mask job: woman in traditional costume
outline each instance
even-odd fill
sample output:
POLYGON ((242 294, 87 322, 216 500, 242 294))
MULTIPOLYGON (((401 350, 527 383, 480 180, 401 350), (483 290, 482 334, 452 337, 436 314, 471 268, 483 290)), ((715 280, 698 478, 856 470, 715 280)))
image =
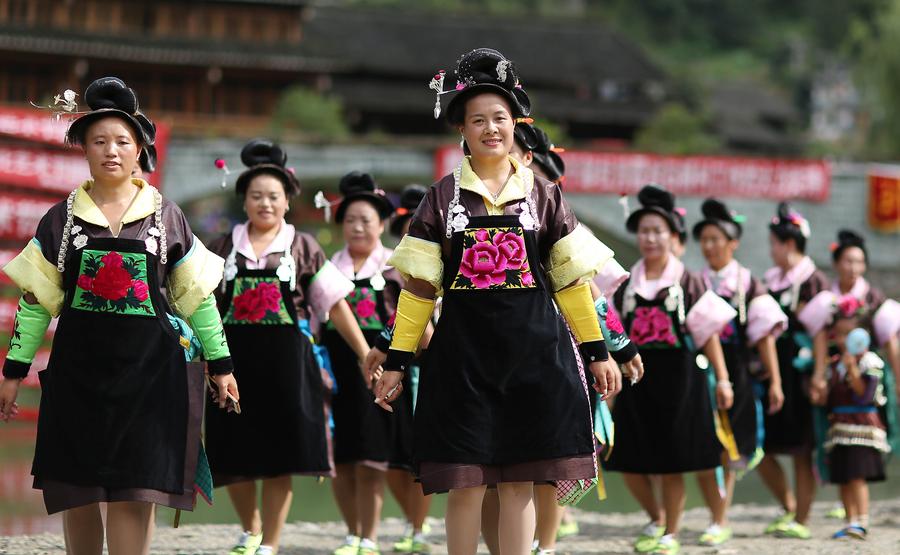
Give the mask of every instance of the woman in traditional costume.
POLYGON ((225 258, 225 277, 217 291, 225 331, 245 395, 242 415, 207 412, 206 441, 215 487, 226 486, 244 530, 232 551, 233 555, 268 555, 277 550, 281 531, 292 502, 292 475, 332 476, 333 471, 329 452, 322 372, 314 357, 312 344, 304 332, 310 319, 331 323, 361 355, 367 351, 367 344, 345 299, 353 284, 329 261, 314 238, 284 221, 291 200, 300 194, 300 185, 292 170, 286 166, 287 156, 280 146, 264 139, 253 139, 242 149, 241 158, 247 169, 237 178, 235 192, 242 200, 247 219, 210 245, 210 250, 225 258), (257 501, 257 480, 261 480, 261 506, 257 501))
POLYGON ((181 210, 143 180, 130 177, 145 146, 152 145, 156 135, 148 119, 139 112, 136 94, 116 77, 105 77, 92 82, 83 96, 91 110, 76 117, 67 131, 67 142, 82 147, 93 177, 48 211, 39 224, 33 240, 3 269, 24 293, 18 309, 0 391, 0 413, 7 417, 14 406, 19 382, 25 377, 52 317, 59 317, 47 369, 39 372, 42 393, 33 471, 35 488, 42 490, 48 514, 62 512, 68 553, 100 555, 105 535, 110 555, 143 554, 149 550, 155 504, 191 511, 194 505, 195 475, 204 468, 200 435, 203 410, 204 372, 186 364, 189 340, 180 329, 195 331, 220 408, 239 395, 213 292, 222 277, 223 261, 195 238, 181 210), (106 527, 101 519, 100 503, 107 503, 106 527))

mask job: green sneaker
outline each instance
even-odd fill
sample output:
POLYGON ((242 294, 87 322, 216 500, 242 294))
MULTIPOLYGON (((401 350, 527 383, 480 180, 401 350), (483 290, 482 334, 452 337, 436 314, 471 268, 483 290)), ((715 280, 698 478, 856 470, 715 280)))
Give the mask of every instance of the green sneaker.
POLYGON ((811 539, 811 533, 808 527, 795 521, 791 521, 786 525, 778 530, 776 533, 777 537, 783 538, 804 539, 811 539))
POLYGON ((846 512, 843 506, 838 505, 834 507, 826 513, 826 518, 833 519, 842 520, 846 519, 846 512))
POLYGON ((636 552, 641 553, 650 553, 656 548, 659 541, 663 536, 665 532, 665 527, 650 522, 643 530, 633 544, 636 552))
POLYGON ((381 555, 380 550, 377 544, 373 541, 369 539, 361 539, 359 543, 358 552, 357 550, 358 555, 381 555))
POLYGON ((791 512, 787 512, 782 514, 775 519, 765 528, 764 533, 767 534, 774 534, 783 529, 791 522, 795 519, 795 513, 791 512))
POLYGON ((572 521, 565 522, 565 521, 561 523, 558 529, 556 538, 559 540, 577 535, 579 532, 579 526, 577 521, 572 520, 572 521))
POLYGON ((680 545, 673 535, 663 535, 658 541, 655 548, 651 553, 653 555, 677 555, 680 551, 680 545))
POLYGON ((412 553, 413 539, 412 534, 408 534, 410 535, 405 536, 397 542, 393 544, 393 551, 399 553, 412 553))
POLYGON ((412 544, 410 553, 420 555, 430 554, 431 550, 431 545, 427 541, 424 536, 414 536, 412 540, 412 544))
POLYGON ((262 533, 254 535, 254 534, 245 531, 241 535, 236 545, 230 550, 229 555, 255 555, 262 541, 262 533))
POLYGON ((709 546, 718 546, 731 539, 733 534, 731 528, 721 526, 717 524, 713 524, 708 527, 700 537, 699 541, 700 545, 709 546))
POLYGON ((333 551, 333 555, 356 555, 359 551, 360 538, 357 536, 348 535, 345 540, 345 543, 333 551))

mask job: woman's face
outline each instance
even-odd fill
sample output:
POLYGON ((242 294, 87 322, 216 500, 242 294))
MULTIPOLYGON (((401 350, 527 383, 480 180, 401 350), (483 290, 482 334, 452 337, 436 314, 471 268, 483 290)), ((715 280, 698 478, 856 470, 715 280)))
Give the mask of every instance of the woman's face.
POLYGON ((384 224, 375 208, 370 202, 363 200, 358 200, 353 202, 347 207, 342 224, 343 236, 348 249, 353 253, 366 256, 372 253, 377 246, 384 231, 384 224))
POLYGON ((770 232, 769 240, 770 246, 770 255, 772 260, 775 265, 784 268, 788 266, 790 255, 794 249, 794 242, 790 239, 786 241, 782 242, 774 233, 770 232))
POLYGON ((249 183, 244 200, 244 208, 253 228, 264 231, 280 225, 288 209, 288 199, 281 181, 277 177, 267 174, 258 174, 249 183))
POLYGON ((739 244, 738 240, 730 239, 720 227, 710 224, 703 227, 699 238, 702 254, 711 268, 718 270, 726 266, 733 260, 735 252, 739 244))
POLYGON ((865 274, 867 267, 864 251, 858 247, 852 246, 844 248, 834 266, 840 281, 847 283, 852 283, 865 274))
POLYGON ((84 152, 89 165, 91 175, 97 182, 110 183, 117 183, 130 179, 135 166, 139 166, 138 159, 140 148, 135 138, 132 128, 119 117, 105 117, 88 126, 84 139, 84 152))
POLYGON ((497 94, 483 93, 473 97, 466 102, 464 123, 459 129, 469 148, 474 159, 485 159, 508 156, 514 145, 513 133, 515 124, 509 105, 505 99, 497 94))
POLYGON ((649 213, 642 216, 639 222, 637 231, 638 247, 643 258, 650 260, 661 260, 666 258, 670 251, 672 244, 672 234, 668 223, 665 218, 657 214, 649 213))

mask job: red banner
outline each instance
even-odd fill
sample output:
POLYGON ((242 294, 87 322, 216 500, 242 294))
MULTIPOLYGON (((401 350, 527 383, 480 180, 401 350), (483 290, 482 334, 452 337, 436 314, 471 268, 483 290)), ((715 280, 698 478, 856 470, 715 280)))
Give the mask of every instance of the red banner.
POLYGON ((0 192, 0 239, 21 240, 25 241, 33 237, 38 224, 49 209, 56 201, 40 197, 0 192))
POLYGON ((868 176, 869 186, 869 201, 868 205, 869 223, 872 228, 882 232, 900 232, 900 172, 873 172, 868 176))
MULTIPOLYGON (((569 192, 591 194, 635 194, 646 184, 653 183, 662 184, 676 195, 704 197, 710 196, 758 198, 777 200, 800 199, 823 202, 829 198, 831 166, 825 161, 801 161, 713 156, 668 156, 632 153, 609 153, 567 150, 563 155, 566 166, 565 190, 569 192)), ((450 173, 462 157, 461 149, 455 145, 437 149, 435 157, 435 178, 438 179, 450 173)))
MULTIPOLYGON (((4 267, 8 262, 18 254, 18 251, 6 249, 0 249, 0 268, 4 267)), ((0 285, 7 285, 13 282, 7 276, 4 272, 0 271, 0 285)), ((0 332, 2 332, 2 327, 0 327, 0 332)))
POLYGON ((0 135, 5 135, 20 139, 54 145, 64 145, 65 136, 71 117, 60 117, 58 120, 47 111, 34 108, 16 108, 2 107, 0 111, 0 135))

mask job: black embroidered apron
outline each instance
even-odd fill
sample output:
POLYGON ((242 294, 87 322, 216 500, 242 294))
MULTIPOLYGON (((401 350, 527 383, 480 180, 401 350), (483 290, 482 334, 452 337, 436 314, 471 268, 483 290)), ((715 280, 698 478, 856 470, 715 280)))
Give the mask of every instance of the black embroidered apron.
MULTIPOLYGON (((793 286, 782 290, 770 292, 788 317, 788 329, 776 339, 776 346, 784 398, 782 409, 773 415, 765 414, 765 451, 772 454, 785 453, 795 453, 813 448, 813 411, 808 395, 808 388, 810 368, 798 369, 795 360, 801 353, 801 349, 807 349, 804 358, 812 358, 811 343, 803 325, 799 321, 795 312, 796 302, 795 295, 799 295, 799 287, 793 286), (800 346, 808 341, 810 346, 800 346)), ((768 398, 763 396, 764 407, 768 413, 768 398)), ((766 390, 771 382, 767 381, 763 385, 766 390)))
POLYGON ((722 297, 738 311, 738 316, 728 323, 720 335, 724 358, 733 390, 733 404, 728 413, 730 423, 740 455, 746 459, 752 458, 758 447, 763 448, 758 444, 759 424, 762 420, 754 390, 754 383, 750 373, 750 362, 753 356, 747 335, 747 307, 746 294, 737 293, 734 298, 722 297))
POLYGON ((673 299, 668 291, 667 296, 649 301, 635 294, 635 309, 623 314, 623 325, 638 348, 645 370, 643 378, 635 385, 624 379, 622 392, 615 398, 612 414, 616 432, 616 441, 610 457, 603 465, 604 469, 639 474, 676 473, 715 468, 720 464, 722 447, 716 437, 706 375, 696 367, 695 356, 675 306, 666 307, 666 298, 673 299), (646 335, 643 325, 636 331, 635 326, 641 318, 654 330, 646 335))
POLYGON ((206 416, 206 447, 216 487, 236 482, 292 474, 328 475, 331 471, 328 455, 322 377, 308 338, 300 331, 288 281, 280 281, 275 270, 252 270, 241 267, 233 280, 227 282, 222 313, 225 332, 235 369, 234 374, 240 388, 242 411, 240 415, 223 411, 208 397, 206 416))
POLYGON ((146 250, 144 241, 112 238, 91 239, 80 249, 71 246, 64 277, 66 294, 47 370, 39 373, 42 391, 33 474, 38 488, 43 480, 109 488, 142 488, 182 495, 192 490, 185 476, 192 476, 197 460, 186 461, 188 406, 188 371, 182 345, 166 314, 170 310, 157 281, 157 257, 146 250))
POLYGON ((573 347, 565 324, 555 307, 541 264, 536 232, 523 229, 518 216, 471 216, 467 228, 452 234, 450 261, 444 268, 444 292, 441 315, 422 364, 414 424, 415 433, 414 462, 506 465, 592 454, 593 448, 588 401, 578 372, 573 347))
MULTIPOLYGON (((368 388, 359 366, 357 355, 343 339, 330 322, 322 332, 322 342, 328 351, 338 389, 332 398, 332 405, 334 424, 334 456, 336 464, 350 464, 362 462, 384 463, 396 467, 408 467, 412 440, 410 431, 412 408, 411 395, 402 397, 394 406, 394 413, 388 413, 375 405, 373 392, 368 388)), ((353 281, 355 288, 346 299, 368 344, 372 345, 390 320, 385 302, 384 287, 393 287, 399 291, 399 284, 393 281, 384 281, 383 276, 380 281, 373 278, 367 278, 353 281)), ((404 387, 410 386, 410 378, 405 378, 404 387)))

